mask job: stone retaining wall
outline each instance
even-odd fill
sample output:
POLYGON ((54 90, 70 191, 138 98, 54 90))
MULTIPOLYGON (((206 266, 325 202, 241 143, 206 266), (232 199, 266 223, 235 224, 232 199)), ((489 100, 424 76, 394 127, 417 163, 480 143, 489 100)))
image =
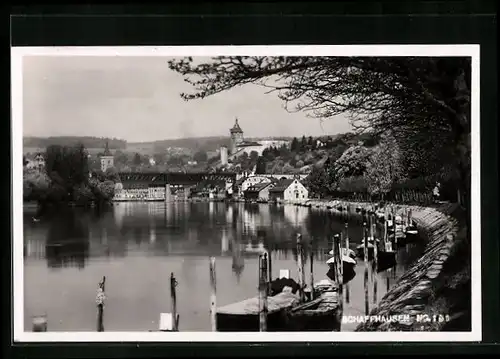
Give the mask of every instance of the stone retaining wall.
MULTIPOLYGON (((395 286, 387 292, 376 307, 370 312, 370 316, 410 315, 414 318, 418 315, 427 315, 431 322, 417 322, 413 319, 409 322, 391 322, 367 321, 357 326, 356 331, 377 331, 440 330, 445 323, 441 321, 440 315, 446 315, 450 313, 442 313, 431 308, 435 303, 434 290, 444 280, 443 267, 449 258, 458 233, 460 229, 458 220, 451 215, 459 208, 457 204, 442 204, 432 207, 394 205, 397 214, 404 209, 411 209, 413 218, 420 232, 426 241, 426 247, 421 257, 399 279, 395 286)), ((312 208, 323 208, 340 213, 337 207, 341 207, 351 213, 356 213, 356 208, 370 209, 371 203, 356 203, 341 201, 326 201, 312 200, 308 202, 312 208)))

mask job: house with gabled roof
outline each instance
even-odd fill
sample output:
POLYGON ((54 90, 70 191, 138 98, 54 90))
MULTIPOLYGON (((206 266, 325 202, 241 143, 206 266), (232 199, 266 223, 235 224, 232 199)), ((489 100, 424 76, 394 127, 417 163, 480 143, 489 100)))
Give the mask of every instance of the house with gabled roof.
POLYGON ((299 177, 292 179, 283 179, 276 183, 269 191, 269 199, 275 201, 300 201, 308 199, 308 190, 301 182, 299 177))
POLYGON ((261 200, 265 201, 269 200, 269 192, 272 187, 272 182, 260 182, 262 183, 257 183, 248 187, 244 192, 244 199, 247 200, 261 200))

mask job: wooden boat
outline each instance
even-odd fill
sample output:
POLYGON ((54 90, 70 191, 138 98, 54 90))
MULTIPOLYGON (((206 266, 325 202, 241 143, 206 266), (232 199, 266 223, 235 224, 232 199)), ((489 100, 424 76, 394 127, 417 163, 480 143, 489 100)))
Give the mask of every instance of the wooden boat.
MULTIPOLYGON (((217 327, 217 331, 226 332, 252 332, 259 331, 259 298, 257 296, 245 300, 218 308, 216 313, 217 327)), ((288 326, 288 322, 286 313, 299 304, 300 300, 298 295, 288 291, 284 291, 274 296, 267 297, 267 331, 287 331, 288 326)))
POLYGON ((416 239, 417 239, 419 233, 417 228, 414 224, 407 226, 404 231, 407 242, 410 242, 415 240, 416 239))
MULTIPOLYGON (((346 284, 354 278, 356 274, 355 270, 356 262, 355 260, 347 256, 343 256, 342 262, 343 266, 342 270, 343 272, 343 284, 346 284)), ((330 258, 327 262, 329 269, 326 274, 329 279, 333 281, 335 280, 335 263, 334 258, 330 258)))
MULTIPOLYGON (((373 259, 374 246, 373 241, 374 243, 374 239, 371 237, 369 237, 368 240, 368 246, 367 244, 368 250, 368 254, 369 260, 373 259)), ((356 247, 356 254, 358 258, 364 258, 364 243, 362 243, 356 247)), ((377 238, 376 241, 378 243, 381 241, 377 238)))
POLYGON ((339 298, 338 287, 332 282, 328 280, 324 280, 314 286, 314 291, 318 294, 318 298, 306 303, 297 306, 291 309, 287 314, 288 320, 288 331, 340 331, 342 313, 339 304, 339 298))
MULTIPOLYGON (((382 250, 377 252, 377 272, 382 272, 390 268, 393 268, 396 264, 396 252, 391 250, 392 251, 388 251, 382 250)), ((375 262, 372 263, 375 264, 375 262)))
POLYGON ((266 250, 263 243, 259 243, 257 247, 252 246, 252 245, 253 244, 249 243, 245 246, 244 251, 244 253, 247 254, 253 254, 258 255, 265 252, 266 250))
MULTIPOLYGON (((355 267, 357 262, 356 261, 356 260, 348 256, 342 256, 342 261, 344 271, 345 270, 349 270, 350 268, 348 267, 355 267)), ((329 266, 334 264, 335 262, 335 258, 333 257, 326 261, 326 262, 329 266)))

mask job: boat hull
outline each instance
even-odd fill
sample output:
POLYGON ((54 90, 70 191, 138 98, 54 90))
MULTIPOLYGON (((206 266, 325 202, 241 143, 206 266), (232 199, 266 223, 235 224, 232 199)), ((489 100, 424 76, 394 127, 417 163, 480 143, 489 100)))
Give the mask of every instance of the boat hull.
POLYGON ((331 289, 326 291, 319 288, 315 288, 316 291, 320 292, 320 297, 308 303, 305 303, 294 308, 288 313, 288 331, 340 331, 341 325, 341 316, 342 314, 338 299, 339 294, 336 288, 331 287, 331 289))
POLYGON ((396 264, 396 252, 394 251, 386 252, 388 251, 379 251, 377 254, 377 272, 382 272, 390 268, 393 268, 396 264))

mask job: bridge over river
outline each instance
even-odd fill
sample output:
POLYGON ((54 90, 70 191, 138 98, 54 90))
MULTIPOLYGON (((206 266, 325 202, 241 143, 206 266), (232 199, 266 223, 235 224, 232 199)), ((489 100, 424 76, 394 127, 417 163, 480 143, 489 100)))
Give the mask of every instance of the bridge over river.
POLYGON ((211 172, 195 172, 191 173, 185 172, 119 172, 119 176, 124 188, 139 188, 164 187, 165 191, 165 200, 169 201, 171 197, 171 187, 183 189, 186 196, 189 195, 190 189, 200 184, 210 185, 219 184, 223 184, 225 188, 232 188, 236 181, 236 173, 230 172, 215 173, 211 172))

